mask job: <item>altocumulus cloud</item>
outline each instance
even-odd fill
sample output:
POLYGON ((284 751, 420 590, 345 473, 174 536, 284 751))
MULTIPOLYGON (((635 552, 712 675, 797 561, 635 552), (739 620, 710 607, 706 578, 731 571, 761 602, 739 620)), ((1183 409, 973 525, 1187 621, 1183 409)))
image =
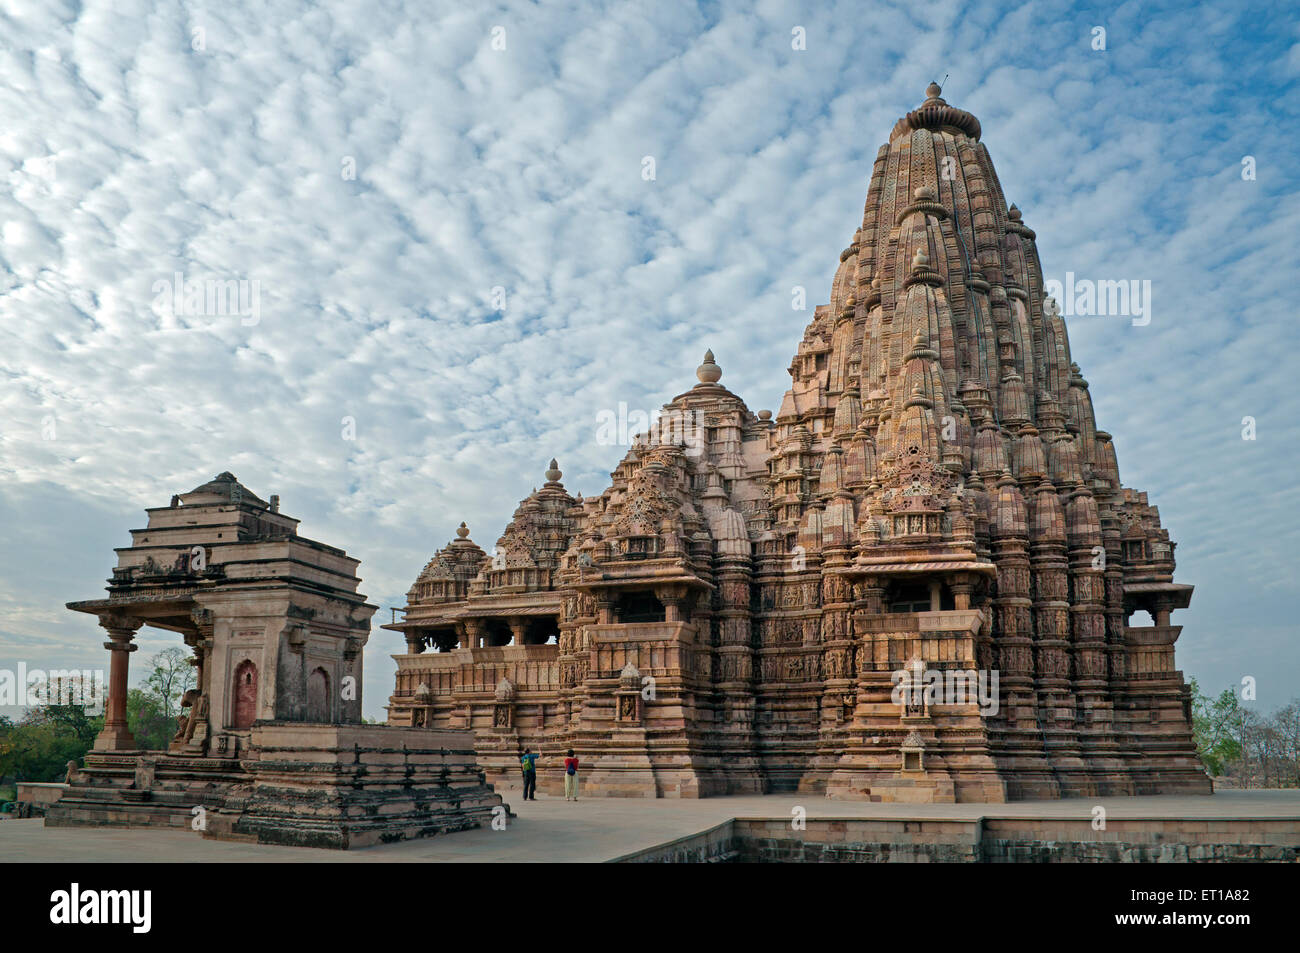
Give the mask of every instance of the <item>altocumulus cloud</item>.
MULTIPOLYGON (((95 595, 140 512, 229 468, 258 494, 279 493, 305 532, 358 555, 371 601, 398 605, 415 572, 463 518, 487 548, 554 454, 571 489, 599 493, 622 451, 596 442, 597 409, 654 407, 689 385, 703 349, 714 349, 729 385, 757 408, 776 406, 806 313, 791 310, 791 288, 807 287, 810 305, 827 299, 837 257, 857 226, 873 158, 896 118, 919 102, 926 82, 949 75, 945 97, 979 116, 1005 188, 1036 232, 1048 275, 1152 280, 1152 323, 1071 318, 1074 354, 1092 385, 1100 426, 1114 433, 1126 483, 1150 491, 1179 546, 1180 577, 1200 585, 1180 643, 1182 667, 1216 689, 1253 673, 1265 708, 1293 696, 1300 665, 1294 634, 1296 522, 1287 496, 1297 468, 1296 323, 1283 306, 1297 273, 1296 105, 1300 34, 1266 5, 1228 3, 1077 13, 1067 4, 785 5, 503 4, 485 13, 455 3, 14 3, 0 10, 0 513, 0 664, 103 665, 100 634, 61 603, 95 595), (187 279, 256 282, 258 315, 167 313, 154 289, 179 273, 187 279), (1242 417, 1257 419, 1258 440, 1241 440, 1242 417), (1107 49, 1092 49, 1093 27, 1106 28, 1107 49), (799 26, 808 49, 791 49, 799 26)), ((382 717, 398 640, 376 632, 368 649, 367 715, 382 717)), ((145 654, 173 643, 165 634, 142 630, 145 654)))

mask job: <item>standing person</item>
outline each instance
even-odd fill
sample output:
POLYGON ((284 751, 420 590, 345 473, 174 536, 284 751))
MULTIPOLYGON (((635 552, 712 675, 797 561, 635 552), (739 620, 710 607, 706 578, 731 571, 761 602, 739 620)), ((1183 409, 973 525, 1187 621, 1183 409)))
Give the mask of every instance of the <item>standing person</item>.
POLYGON ((531 748, 526 748, 521 760, 521 766, 523 774, 524 794, 524 800, 535 800, 536 780, 536 762, 539 755, 531 752, 531 748))
POLYGON ((566 800, 577 801, 578 779, 577 772, 580 760, 576 757, 573 749, 568 749, 564 764, 565 771, 564 784, 566 800))

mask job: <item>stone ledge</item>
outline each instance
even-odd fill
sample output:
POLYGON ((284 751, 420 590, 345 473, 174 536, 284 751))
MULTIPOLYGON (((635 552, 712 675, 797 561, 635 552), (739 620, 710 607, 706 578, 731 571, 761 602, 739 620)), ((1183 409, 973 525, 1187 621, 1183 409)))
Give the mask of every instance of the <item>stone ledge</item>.
POLYGON ((1088 819, 982 817, 968 820, 936 819, 883 820, 867 818, 809 818, 798 831, 788 819, 736 817, 706 830, 612 859, 613 863, 778 862, 872 862, 1051 863, 1092 862, 1144 863, 1157 862, 1300 862, 1300 831, 1294 818, 1190 819, 1115 819, 1106 830, 1094 831, 1088 819))

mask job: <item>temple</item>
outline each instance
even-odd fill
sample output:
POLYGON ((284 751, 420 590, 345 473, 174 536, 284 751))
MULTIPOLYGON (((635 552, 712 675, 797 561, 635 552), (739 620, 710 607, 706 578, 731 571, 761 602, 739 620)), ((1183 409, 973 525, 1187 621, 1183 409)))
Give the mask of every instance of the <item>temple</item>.
POLYGON ((69 789, 47 814, 50 826, 181 827, 212 837, 276 844, 347 848, 480 826, 502 805, 474 761, 472 738, 465 732, 414 732, 362 723, 362 654, 375 608, 358 592, 357 561, 341 550, 297 535, 298 521, 280 512, 278 496, 264 502, 227 471, 191 491, 173 496, 169 506, 149 509, 147 527, 131 531, 132 546, 120 548, 106 598, 69 603, 67 608, 96 616, 109 637, 110 669, 104 726, 81 770, 70 772, 69 789), (166 751, 142 751, 126 722, 129 660, 142 625, 172 632, 193 652, 194 688, 184 694, 175 734, 166 751))
POLYGON ((654 428, 638 437, 598 497, 569 494, 555 461, 488 554, 465 528, 421 570, 392 629, 404 634, 388 724, 422 730, 469 729, 488 780, 513 781, 525 745, 552 755, 572 746, 585 764, 584 791, 595 795, 682 797, 786 791, 885 801, 940 802, 1159 793, 1210 793, 1192 741, 1188 690, 1174 662, 1173 610, 1187 607, 1193 587, 1174 583, 1174 545, 1145 494, 1122 486, 1112 437, 1096 426, 1087 382, 1071 358, 1065 323, 1045 291, 1034 232, 1004 196, 974 115, 946 104, 932 83, 922 104, 899 120, 875 160, 861 226, 841 255, 827 304, 816 308, 789 367, 792 382, 776 413, 754 412, 724 385, 712 353, 697 370, 698 383, 666 404, 654 428))

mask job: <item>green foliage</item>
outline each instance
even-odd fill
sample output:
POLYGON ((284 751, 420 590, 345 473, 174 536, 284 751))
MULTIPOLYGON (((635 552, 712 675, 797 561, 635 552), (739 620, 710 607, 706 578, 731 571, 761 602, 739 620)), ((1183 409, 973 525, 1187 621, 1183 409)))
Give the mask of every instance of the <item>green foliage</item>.
POLYGON ((95 736, 102 727, 102 717, 87 717, 82 711, 71 706, 44 706, 31 709, 18 724, 7 718, 0 719, 0 777, 31 781, 62 781, 65 776, 67 761, 80 759, 90 747, 95 736))
POLYGON ((127 708, 128 727, 135 739, 137 747, 146 750, 166 750, 176 730, 176 718, 167 713, 165 700, 148 689, 132 689, 128 691, 127 708))
MULTIPOLYGON (((47 705, 30 709, 19 722, 0 715, 0 779, 51 782, 64 780, 68 761, 81 761, 105 723, 103 715, 89 717, 81 706, 47 705)), ((129 690, 127 702, 127 723, 140 749, 165 750, 176 730, 181 695, 194 684, 194 672, 182 650, 170 647, 149 659, 143 688, 129 690)))
POLYGON ((150 670, 145 680, 146 691, 159 703, 164 715, 173 719, 180 710, 180 701, 185 691, 193 687, 195 682, 195 668, 189 664, 190 655, 179 648, 172 647, 155 654, 149 661, 150 670))
POLYGON ((1202 693, 1196 680, 1192 679, 1189 684, 1192 697, 1193 728, 1198 754, 1212 776, 1223 776, 1230 764, 1241 758, 1247 715, 1234 691, 1226 688, 1214 700, 1202 693))

